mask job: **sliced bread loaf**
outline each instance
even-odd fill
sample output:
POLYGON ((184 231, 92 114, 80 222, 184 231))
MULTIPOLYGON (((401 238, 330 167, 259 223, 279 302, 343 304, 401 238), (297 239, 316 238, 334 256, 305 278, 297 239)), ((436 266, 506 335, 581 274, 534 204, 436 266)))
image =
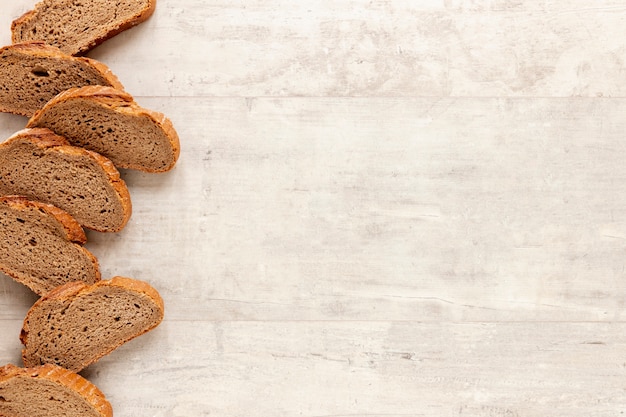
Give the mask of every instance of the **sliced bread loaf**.
POLYGON ((112 407, 103 394, 97 387, 76 373, 51 364, 30 368, 20 368, 10 364, 0 368, 0 416, 13 417, 113 417, 112 407))
POLYGON ((172 168, 179 156, 180 148, 178 136, 171 122, 163 114, 144 109, 137 104, 131 95, 111 87, 99 86, 88 86, 64 91, 49 102, 29 120, 27 127, 46 127, 63 136, 73 145, 96 151, 110 159, 116 167, 135 169, 150 172, 163 172, 172 168))
POLYGON ((112 86, 119 89, 124 88, 108 67, 101 63, 91 59, 67 55, 58 49, 40 42, 30 42, 7 46, 0 49, 0 79, 4 80, 0 88, 0 111, 18 114, 30 117, 47 102, 61 92, 73 87, 78 87, 88 85, 101 85, 112 86))
POLYGON ((26 316, 20 338, 25 347, 22 352, 25 366, 33 366, 48 363, 56 364, 77 372, 109 353, 124 343, 154 328, 162 321, 164 312, 163 301, 157 291, 148 284, 144 282, 122 277, 115 278, 88 286, 82 282, 68 283, 50 292, 35 303, 26 316))
POLYGON ((17 133, 0 145, 0 195, 22 195, 29 199, 51 204, 66 211, 83 226, 97 231, 112 232, 122 230, 131 215, 131 205, 129 192, 118 171, 108 159, 94 152, 72 146, 62 137, 55 134, 47 129, 25 129, 17 133))
POLYGON ((156 0, 119 0, 115 1, 105 0, 44 0, 36 4, 35 8, 14 21, 11 27, 13 43, 38 40, 59 48, 66 53, 72 55, 83 54, 107 39, 146 20, 154 11, 156 4, 156 0))
POLYGON ((82 281, 91 285, 101 279, 97 259, 81 245, 86 242, 86 236, 81 226, 66 212, 52 205, 31 201, 23 197, 13 196, 0 197, 0 270, 31 289, 41 296, 64 283, 75 281, 82 281))

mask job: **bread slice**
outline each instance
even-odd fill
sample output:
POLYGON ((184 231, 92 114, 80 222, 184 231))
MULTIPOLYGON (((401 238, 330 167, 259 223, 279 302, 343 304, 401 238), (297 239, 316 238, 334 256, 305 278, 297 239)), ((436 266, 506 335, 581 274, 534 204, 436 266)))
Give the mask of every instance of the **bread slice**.
POLYGON ((164 312, 163 300, 155 289, 145 282, 122 277, 115 277, 107 281, 102 281, 89 286, 81 282, 69 283, 55 289, 37 301, 26 315, 20 338, 24 346, 22 353, 24 364, 28 366, 52 363, 77 372, 109 353, 124 343, 154 328, 162 321, 164 312))
POLYGON ((59 48, 66 53, 72 55, 82 54, 106 40, 144 21, 153 14, 156 6, 156 0, 84 0, 80 1, 56 0, 42 0, 33 9, 14 21, 11 27, 13 43, 37 40, 42 41, 59 48))
POLYGON ((64 283, 75 281, 82 281, 88 284, 92 284, 100 280, 100 273, 97 259, 82 246, 86 241, 86 236, 81 226, 66 212, 54 206, 29 200, 18 196, 0 197, 0 270, 31 289, 41 296, 64 283))
POLYGON ((13 113, 30 117, 47 102, 61 92, 73 87, 78 87, 88 85, 101 85, 112 86, 119 89, 124 88, 108 67, 97 61, 88 58, 76 57, 65 54, 58 49, 40 42, 30 42, 7 46, 0 49, 0 78, 2 82, 0 86, 0 111, 13 113))
POLYGON ((57 366, 49 364, 32 368, 20 368, 10 364, 0 368, 0 416, 13 417, 113 417, 112 407, 102 392, 94 385, 79 375, 75 373, 57 366))
POLYGON ((132 209, 128 190, 118 171, 108 159, 94 152, 72 146, 62 137, 55 134, 48 129, 38 128, 19 131, 0 145, 0 195, 21 195, 30 199, 54 205, 66 211, 83 226, 97 231, 112 232, 121 230, 128 221, 132 209))
POLYGON ((46 127, 63 136, 73 145, 96 151, 110 159, 116 167, 135 169, 148 172, 163 172, 171 169, 178 159, 180 148, 178 136, 171 122, 163 114, 144 109, 137 104, 131 95, 111 87, 99 86, 86 86, 65 91, 54 98, 33 116, 26 127, 46 127))

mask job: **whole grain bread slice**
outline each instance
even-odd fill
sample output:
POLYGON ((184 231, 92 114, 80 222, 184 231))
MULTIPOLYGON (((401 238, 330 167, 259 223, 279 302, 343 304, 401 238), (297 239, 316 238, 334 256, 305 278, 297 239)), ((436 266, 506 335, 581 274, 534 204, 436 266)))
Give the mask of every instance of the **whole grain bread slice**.
POLYGON ((123 89, 123 86, 107 66, 93 59, 68 55, 56 48, 40 42, 26 42, 0 48, 0 78, 2 82, 0 86, 0 112, 9 112, 29 117, 59 93, 70 88, 88 85, 103 85, 123 89))
POLYGON ((114 232, 122 229, 130 217, 132 209, 128 189, 111 161, 97 153, 70 145, 65 139, 47 129, 38 128, 19 131, 0 145, 0 195, 21 195, 33 200, 51 204, 66 211, 83 226, 97 231, 114 232))
POLYGON ((46 127, 63 136, 73 145, 82 147, 99 153, 110 159, 116 167, 134 169, 149 172, 163 172, 171 169, 177 161, 180 151, 179 138, 170 120, 160 113, 144 109, 138 105, 130 94, 112 87, 98 86, 86 86, 65 91, 54 98, 33 116, 26 127, 46 127))
POLYGON ((11 28, 13 43, 38 40, 54 46, 71 55, 83 54, 111 37, 144 21, 153 14, 156 6, 156 0, 119 0, 115 1, 107 0, 44 0, 35 5, 34 9, 13 21, 11 28))
POLYGON ((164 312, 163 300, 155 289, 145 282, 123 277, 116 277, 89 286, 81 282, 68 283, 52 291, 38 300, 29 311, 26 316, 20 338, 24 346, 22 353, 24 364, 30 366, 52 363, 77 372, 106 355, 124 343, 154 328, 162 321, 164 312))
POLYGON ((0 270, 17 281, 25 285, 40 296, 63 284, 74 281, 82 281, 88 284, 92 284, 100 280, 100 273, 97 260, 89 251, 82 246, 86 241, 86 236, 81 226, 66 212, 52 205, 29 200, 20 196, 0 196, 0 270))
POLYGON ((50 364, 29 368, 22 368, 9 364, 0 368, 0 416, 13 417, 113 417, 112 407, 102 392, 94 385, 79 375, 66 369, 50 364))

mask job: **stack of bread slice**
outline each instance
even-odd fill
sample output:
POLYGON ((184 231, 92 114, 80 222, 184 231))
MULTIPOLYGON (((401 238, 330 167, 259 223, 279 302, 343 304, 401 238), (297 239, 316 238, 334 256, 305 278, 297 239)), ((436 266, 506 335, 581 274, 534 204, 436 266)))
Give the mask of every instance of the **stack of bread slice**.
POLYGON ((27 313, 19 339, 24 346, 22 353, 23 368, 9 364, 0 368, 0 416, 22 417, 55 416, 112 417, 112 407, 100 391, 77 373, 126 342, 154 328, 163 320, 164 304, 157 290, 146 282, 124 277, 102 280, 98 260, 84 246, 86 242, 85 228, 100 232, 119 232, 127 225, 132 211, 130 192, 117 169, 131 169, 154 173, 166 172, 174 168, 180 153, 179 138, 170 120, 162 114, 140 107, 109 68, 103 63, 81 56, 103 41, 147 19, 155 9, 157 0, 132 0, 120 2, 105 0, 42 0, 29 12, 14 21, 11 28, 13 44, 0 48, 0 77, 8 81, 0 89, 0 111, 29 117, 25 127, 0 143, 0 270, 41 296, 27 313))

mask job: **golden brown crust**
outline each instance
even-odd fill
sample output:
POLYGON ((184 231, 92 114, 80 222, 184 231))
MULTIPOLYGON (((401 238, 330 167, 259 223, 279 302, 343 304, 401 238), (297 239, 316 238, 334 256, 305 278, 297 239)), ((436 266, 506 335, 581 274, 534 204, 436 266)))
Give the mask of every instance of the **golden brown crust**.
POLYGON ((11 24, 12 40, 13 43, 18 43, 17 41, 17 37, 15 31, 17 27, 22 25, 29 20, 34 17, 35 13, 34 9, 26 12, 19 17, 14 20, 11 24))
MULTIPOLYGON (((57 60, 61 61, 68 60, 73 61, 85 67, 89 67, 96 71, 102 79, 96 82, 102 82, 110 85, 119 90, 123 90, 124 88, 120 81, 106 65, 98 61, 92 59, 67 55, 57 48, 45 44, 39 41, 30 41, 11 45, 0 48, 0 55, 13 53, 14 54, 21 54, 21 56, 30 56, 35 58, 48 59, 52 61, 57 60)), ((0 105, 0 112, 6 112, 20 115, 28 117, 32 116, 37 108, 23 107, 5 103, 0 105)))
MULTIPOLYGON (((118 27, 111 30, 101 37, 97 38, 86 44, 75 53, 72 55, 83 55, 90 50, 107 40, 126 30, 131 28, 147 20, 154 12, 156 8, 156 0, 149 0, 148 7, 136 14, 118 27)), ((20 41, 17 35, 16 29, 36 17, 37 4, 34 9, 27 12, 12 22, 11 26, 12 38, 12 42, 16 43, 20 41)))
POLYGON ((48 364, 30 368, 22 368, 9 364, 0 369, 0 383, 7 382, 13 378, 22 376, 46 380, 60 385, 75 392, 103 417, 113 417, 113 411, 110 404, 106 399, 104 395, 97 387, 81 376, 73 372, 56 365, 48 364))
MULTIPOLYGON (((112 107, 117 107, 124 104, 121 103, 135 104, 134 99, 128 92, 109 86, 91 85, 93 86, 88 86, 71 88, 60 93, 46 104, 46 106, 52 106, 66 101, 73 98, 90 98, 111 106, 112 107)), ((36 113, 39 113, 43 110, 40 110, 36 113)), ((32 117, 36 119, 36 115, 32 117)))
POLYGON ((114 111, 134 117, 145 117, 153 121, 164 133, 168 140, 174 156, 170 164, 159 170, 151 169, 141 166, 129 166, 126 168, 137 169, 148 172, 165 172, 173 168, 177 161, 180 155, 180 142, 179 137, 171 121, 162 113, 143 108, 137 104, 132 96, 124 91, 113 87, 95 85, 76 88, 72 88, 61 93, 47 103, 42 109, 38 110, 28 122, 27 127, 35 125, 43 113, 49 108, 73 99, 86 98, 92 100, 110 108, 114 111))
POLYGON ((84 230, 80 225, 73 217, 63 210, 53 205, 30 200, 22 196, 4 196, 0 198, 0 203, 7 204, 12 208, 18 210, 24 210, 30 208, 34 208, 39 210, 56 219, 65 233, 65 238, 72 242, 80 244, 85 244, 87 239, 84 230))
POLYGON ((11 50, 36 57, 73 60, 84 63, 95 68, 115 89, 124 90, 123 86, 117 77, 108 66, 99 61, 90 58, 82 57, 77 57, 66 54, 56 47, 48 45, 41 41, 27 41, 29 42, 16 43, 0 48, 0 54, 5 51, 11 50))
POLYGON ((58 135, 46 128, 27 128, 16 132, 3 143, 9 143, 9 141, 16 140, 21 137, 26 136, 35 139, 32 143, 43 149, 52 147, 63 146, 69 146, 70 144, 63 136, 58 135))
POLYGON ((0 51, 9 50, 13 50, 13 51, 40 57, 55 58, 66 58, 69 56, 58 49, 52 46, 48 45, 41 41, 30 41, 28 42, 14 43, 14 44, 5 46, 0 49, 0 51))

